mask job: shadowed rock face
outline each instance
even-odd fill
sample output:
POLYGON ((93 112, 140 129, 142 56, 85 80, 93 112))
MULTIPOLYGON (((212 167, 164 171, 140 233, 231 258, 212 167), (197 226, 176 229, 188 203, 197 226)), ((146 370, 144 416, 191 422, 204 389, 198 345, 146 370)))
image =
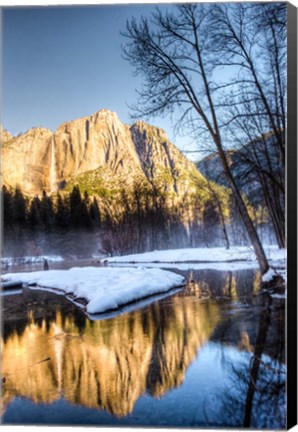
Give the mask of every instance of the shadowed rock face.
MULTIPOLYGON (((262 190, 265 186, 260 179, 260 171, 267 175, 267 186, 270 192, 270 187, 268 181, 272 177, 283 186, 285 176, 284 167, 280 160, 280 156, 278 151, 276 151, 276 143, 272 133, 268 133, 263 139, 256 140, 244 145, 236 150, 230 150, 226 152, 228 158, 228 162, 233 176, 241 190, 249 197, 250 201, 256 205, 262 204, 264 199, 262 190)), ((197 163, 198 169, 208 178, 213 181, 226 187, 229 187, 219 156, 215 153, 207 156, 197 163)), ((278 188, 273 194, 277 194, 278 188)))
POLYGON ((15 138, 11 137, 6 131, 2 133, 3 146, 2 150, 3 172, 3 181, 5 185, 14 187, 18 184, 26 194, 32 195, 41 193, 43 189, 47 192, 56 192, 64 183, 76 181, 78 176, 98 170, 103 168, 103 176, 111 176, 131 183, 136 180, 154 185, 163 186, 164 190, 178 194, 183 194, 192 187, 189 173, 195 174, 196 180, 202 182, 203 178, 192 163, 188 161, 174 145, 169 142, 164 131, 139 121, 132 126, 122 124, 115 113, 107 110, 102 110, 92 115, 62 124, 53 134, 49 129, 39 128, 34 128, 15 138))
POLYGON ((144 173, 149 182, 153 184, 158 183, 163 183, 163 179, 167 183, 166 190, 181 195, 191 191, 193 185, 189 178, 191 174, 195 176, 197 181, 202 181, 203 177, 196 169, 194 164, 189 161, 167 138, 165 130, 151 126, 143 122, 139 121, 132 125, 130 129, 135 147, 137 153, 144 173))

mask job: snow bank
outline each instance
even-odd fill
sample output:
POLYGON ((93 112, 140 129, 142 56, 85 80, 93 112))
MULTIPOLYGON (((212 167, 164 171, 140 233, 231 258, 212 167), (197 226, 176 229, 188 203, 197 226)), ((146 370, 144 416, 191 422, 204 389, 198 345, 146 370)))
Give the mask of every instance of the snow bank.
POLYGON ((86 312, 92 314, 105 312, 149 296, 166 292, 171 289, 182 285, 184 280, 182 276, 171 272, 159 269, 133 268, 105 268, 85 267, 83 268, 72 268, 68 270, 54 270, 25 273, 9 274, 5 274, 5 281, 13 281, 17 280, 30 285, 36 284, 45 288, 52 288, 60 290, 68 294, 72 294, 77 298, 84 298, 87 302, 86 312))
MULTIPOLYGON (((128 255, 124 256, 107 258, 103 259, 102 262, 118 263, 155 263, 159 262, 168 263, 199 262, 199 263, 222 262, 233 262, 242 261, 257 262, 256 257, 252 248, 242 246, 244 247, 231 247, 229 250, 222 247, 214 248, 193 248, 185 249, 167 250, 148 252, 141 254, 128 255)), ((284 261, 286 257, 286 253, 285 249, 280 249, 276 246, 263 246, 267 257, 270 261, 275 260, 284 261)))
POLYGON ((279 269, 277 270, 270 267, 268 271, 262 276, 262 282, 265 283, 269 283, 273 281, 276 277, 280 277, 286 284, 287 282, 287 273, 285 269, 279 269))
POLYGON ((271 281, 278 275, 276 271, 275 272, 272 268, 268 268, 270 269, 262 276, 262 282, 269 283, 271 281))
MULTIPOLYGON (((228 271, 251 270, 258 270, 260 265, 255 261, 236 261, 234 262, 197 262, 187 263, 173 262, 169 263, 165 262, 153 262, 145 263, 143 264, 151 268, 162 268, 168 270, 173 269, 182 271, 197 270, 207 270, 228 271)), ((120 267, 121 266, 125 267, 130 266, 134 267, 139 264, 132 262, 109 262, 110 266, 120 267)))
POLYGON ((179 288, 174 288, 169 291, 160 294, 156 294, 152 296, 140 299, 129 304, 121 306, 121 309, 113 310, 108 310, 108 311, 96 314, 87 314, 88 318, 93 321, 109 319, 126 313, 133 312, 140 309, 147 307, 154 302, 159 301, 165 298, 175 294, 181 291, 182 287, 177 287, 179 288))

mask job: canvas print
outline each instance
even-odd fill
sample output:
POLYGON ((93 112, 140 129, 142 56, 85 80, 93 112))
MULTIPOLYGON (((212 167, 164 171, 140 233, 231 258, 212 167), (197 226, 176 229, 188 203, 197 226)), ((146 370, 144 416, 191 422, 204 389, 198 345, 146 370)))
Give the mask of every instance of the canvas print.
POLYGON ((287 412, 287 385, 285 308, 287 296, 285 213, 285 166, 287 123, 287 2, 199 3, 127 4, 83 6, 2 7, 3 35, 3 102, 1 134, 2 201, 1 292, 2 325, 1 344, 1 422, 5 425, 53 425, 221 428, 286 429, 287 412))

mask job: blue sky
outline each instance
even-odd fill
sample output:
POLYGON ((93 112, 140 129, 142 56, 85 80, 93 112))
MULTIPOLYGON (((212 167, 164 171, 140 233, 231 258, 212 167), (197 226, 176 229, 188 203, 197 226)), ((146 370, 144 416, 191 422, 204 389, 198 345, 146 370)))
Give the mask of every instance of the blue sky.
POLYGON ((119 33, 125 26, 126 19, 132 15, 144 13, 149 7, 126 7, 101 6, 97 7, 65 7, 5 9, 3 15, 3 82, 4 86, 3 113, 3 122, 6 128, 16 133, 32 126, 41 124, 54 129, 63 121, 90 114, 102 108, 107 108, 117 111, 122 121, 129 121, 127 106, 125 102, 134 97, 135 80, 132 75, 131 67, 121 57, 121 44, 123 40, 119 33))
MULTIPOLYGON (((125 29, 126 20, 133 16, 137 18, 143 15, 149 15, 155 5, 135 5, 109 5, 79 7, 79 6, 3 8, 3 93, 1 122, 6 129, 15 135, 34 126, 43 126, 54 130, 63 122, 91 114, 104 108, 116 111, 122 122, 131 123, 128 106, 136 100, 136 89, 140 83, 140 78, 133 77, 133 69, 121 56, 121 46, 125 39, 120 35, 120 31, 125 29)), ((187 140, 173 136, 171 120, 154 118, 150 123, 164 128, 175 144, 181 147, 187 145, 187 140)))

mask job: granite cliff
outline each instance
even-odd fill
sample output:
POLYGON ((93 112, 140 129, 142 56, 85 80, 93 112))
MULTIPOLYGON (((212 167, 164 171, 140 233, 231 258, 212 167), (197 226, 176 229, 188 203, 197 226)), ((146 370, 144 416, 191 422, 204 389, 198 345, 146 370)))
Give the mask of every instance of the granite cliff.
POLYGON ((194 191, 198 184, 204 182, 204 178, 190 161, 168 140, 164 131, 143 122, 136 122, 131 126, 123 124, 113 112, 106 110, 102 110, 90 116, 64 123, 53 133, 49 130, 41 127, 31 129, 17 137, 13 137, 7 132, 1 134, 2 148, 2 174, 3 184, 11 188, 19 185, 26 194, 31 195, 39 194, 44 190, 48 193, 54 193, 59 190, 71 188, 76 183, 93 194, 100 194, 102 190, 116 189, 125 185, 140 184, 150 187, 155 187, 177 196, 194 191))

